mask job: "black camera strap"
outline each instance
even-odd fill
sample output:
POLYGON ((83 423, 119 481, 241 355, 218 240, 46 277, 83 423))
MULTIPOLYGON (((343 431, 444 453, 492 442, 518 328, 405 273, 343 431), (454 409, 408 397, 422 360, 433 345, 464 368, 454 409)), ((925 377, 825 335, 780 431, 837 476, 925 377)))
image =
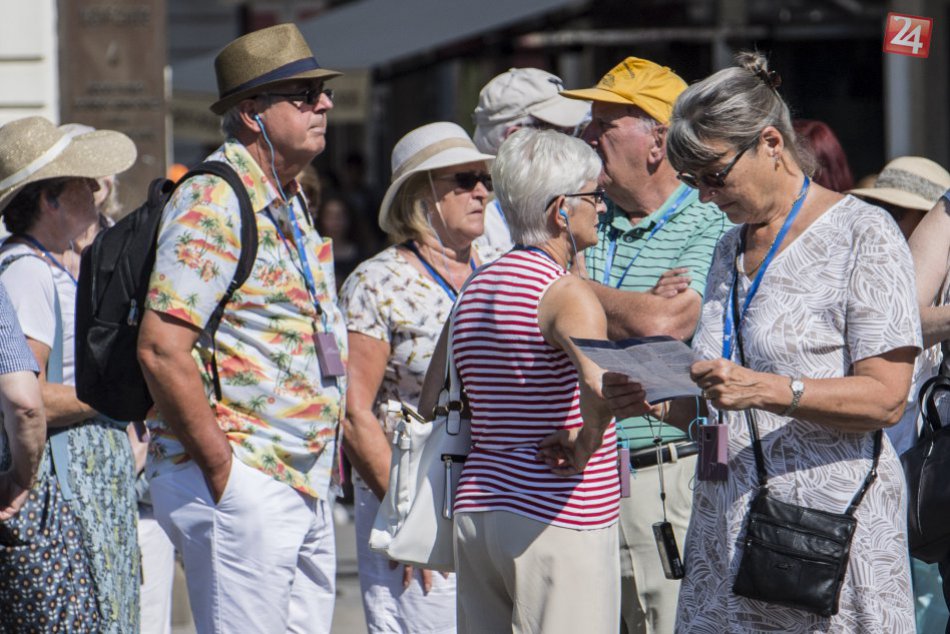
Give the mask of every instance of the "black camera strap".
MULTIPOLYGON (((768 490, 767 483, 768 479, 763 452, 753 409, 745 409, 744 413, 751 437, 759 487, 759 494, 765 494, 768 490)), ((878 429, 874 435, 874 443, 871 469, 866 476, 859 491, 855 494, 845 512, 847 516, 852 516, 863 499, 871 485, 877 477, 877 470, 883 442, 883 429, 878 429)), ((731 307, 736 325, 736 330, 735 334, 739 355, 740 364, 745 367, 749 367, 745 357, 741 325, 739 321, 738 282, 738 268, 734 265, 733 274, 733 287, 731 307)), ((743 249, 744 239, 739 244, 737 251, 743 249)))

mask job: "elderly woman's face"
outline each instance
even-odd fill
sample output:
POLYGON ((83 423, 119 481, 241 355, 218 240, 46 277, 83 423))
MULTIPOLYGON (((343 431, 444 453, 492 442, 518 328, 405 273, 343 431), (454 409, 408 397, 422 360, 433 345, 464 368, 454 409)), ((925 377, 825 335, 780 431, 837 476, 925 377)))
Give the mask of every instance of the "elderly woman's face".
POLYGON ((431 222, 443 243, 458 247, 466 247, 484 232, 484 210, 489 194, 490 172, 484 162, 474 162, 432 171, 431 176, 435 195, 441 210, 441 218, 433 209, 430 215, 431 222))
POLYGON ((87 226, 98 219, 98 213, 94 194, 101 188, 95 179, 87 178, 68 178, 65 183, 64 187, 56 199, 56 210, 64 212, 79 221, 86 222, 87 226))
POLYGON ((773 193, 773 161, 766 154, 761 143, 745 148, 737 148, 725 142, 709 142, 708 147, 722 155, 719 160, 692 174, 681 174, 681 180, 698 189, 701 202, 714 202, 733 223, 757 222, 759 213, 765 210, 773 193))
POLYGON ((568 206, 569 229, 573 237, 576 247, 579 251, 598 243, 597 227, 599 214, 606 211, 606 206, 602 195, 603 191, 598 189, 598 183, 595 179, 587 182, 578 192, 571 192, 572 196, 568 200, 573 201, 568 206))

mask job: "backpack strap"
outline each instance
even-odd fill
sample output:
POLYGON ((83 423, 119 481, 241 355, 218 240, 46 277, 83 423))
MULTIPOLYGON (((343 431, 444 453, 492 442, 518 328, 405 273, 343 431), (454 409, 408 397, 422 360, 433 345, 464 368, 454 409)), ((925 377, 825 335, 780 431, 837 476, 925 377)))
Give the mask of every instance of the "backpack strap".
MULTIPOLYGON (((47 428, 47 434, 52 462, 52 471, 57 478, 63 499, 72 500, 75 496, 71 488, 69 473, 69 467, 70 459, 68 437, 66 433, 70 426, 62 426, 54 428, 47 428)), ((47 383, 62 384, 64 380, 64 331, 59 294, 53 278, 53 290, 55 325, 54 339, 46 364, 46 379, 47 383)), ((16 261, 25 257, 35 257, 43 262, 46 266, 50 266, 45 259, 34 253, 22 253, 5 258, 0 265, 0 276, 11 265, 16 261)))
POLYGON ((222 393, 216 358, 215 335, 227 304, 238 289, 247 281, 256 259, 258 247, 258 237, 255 214, 247 191, 240 177, 230 165, 222 161, 206 161, 195 168, 179 181, 179 185, 195 175, 208 174, 224 179, 236 194, 239 203, 241 219, 241 232, 240 236, 241 252, 235 273, 226 291, 205 325, 204 332, 210 338, 212 375, 216 400, 221 401, 222 393))

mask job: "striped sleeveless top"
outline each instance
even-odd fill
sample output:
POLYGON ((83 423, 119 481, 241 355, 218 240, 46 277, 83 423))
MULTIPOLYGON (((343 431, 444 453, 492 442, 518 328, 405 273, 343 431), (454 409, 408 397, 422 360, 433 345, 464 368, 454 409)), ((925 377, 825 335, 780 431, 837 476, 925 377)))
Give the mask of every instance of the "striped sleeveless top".
POLYGON ((615 427, 611 421, 600 449, 594 453, 582 474, 566 477, 556 475, 536 457, 539 441, 557 430, 579 427, 583 424, 579 407, 578 373, 567 354, 545 342, 537 322, 539 301, 551 284, 567 273, 551 259, 538 251, 519 249, 507 253, 471 281, 459 304, 454 327, 454 359, 471 405, 473 447, 462 470, 455 503, 455 512, 507 511, 556 526, 579 530, 599 529, 612 525, 618 518, 619 493, 615 427))

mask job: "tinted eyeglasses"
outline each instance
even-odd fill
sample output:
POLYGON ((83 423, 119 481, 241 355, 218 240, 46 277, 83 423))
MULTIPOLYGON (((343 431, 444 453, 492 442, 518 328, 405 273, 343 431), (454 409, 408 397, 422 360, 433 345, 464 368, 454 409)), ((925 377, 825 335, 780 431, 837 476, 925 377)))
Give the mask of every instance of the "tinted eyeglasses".
POLYGON ((466 171, 468 172, 458 172, 454 174, 438 177, 439 180, 453 180, 457 188, 470 191, 474 189, 479 182, 490 192, 493 191, 492 179, 490 174, 482 172, 466 171))
POLYGON ((701 183, 710 188, 718 189, 725 186, 725 179, 745 152, 749 150, 752 146, 747 146, 738 152, 729 163, 717 172, 705 173, 698 177, 695 175, 685 172, 678 172, 677 178, 687 185, 695 189, 699 188, 701 183))
POLYGON ((277 97, 285 98, 299 108, 301 105, 305 104, 312 107, 318 103, 321 95, 326 95, 329 100, 333 101, 334 92, 332 88, 325 88, 321 85, 320 87, 315 87, 296 93, 265 93, 264 96, 277 97))
MULTIPOLYGON (((592 191, 575 193, 563 194, 563 197, 567 198, 576 197, 593 197, 593 205, 596 207, 606 201, 606 192, 602 189, 599 188, 592 191)), ((558 195, 549 201, 545 207, 545 209, 551 205, 558 197, 558 195)))

